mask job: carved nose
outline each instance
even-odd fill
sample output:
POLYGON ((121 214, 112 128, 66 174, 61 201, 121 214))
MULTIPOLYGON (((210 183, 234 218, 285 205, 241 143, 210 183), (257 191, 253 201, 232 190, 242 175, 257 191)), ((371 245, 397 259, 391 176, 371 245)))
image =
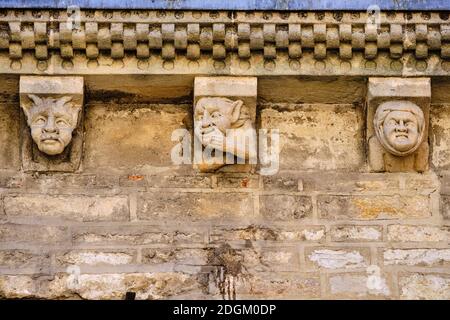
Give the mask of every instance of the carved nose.
POLYGON ((206 110, 205 110, 203 115, 202 122, 202 127, 207 127, 211 126, 212 122, 211 123, 211 118, 208 111, 206 110))
POLYGON ((397 125, 397 131, 399 131, 403 132, 407 131, 407 128, 402 120, 399 123, 398 127, 397 125))
POLYGON ((44 126, 44 131, 48 133, 55 133, 57 131, 57 127, 56 129, 54 121, 52 118, 53 117, 49 117, 47 121, 45 128, 44 126))

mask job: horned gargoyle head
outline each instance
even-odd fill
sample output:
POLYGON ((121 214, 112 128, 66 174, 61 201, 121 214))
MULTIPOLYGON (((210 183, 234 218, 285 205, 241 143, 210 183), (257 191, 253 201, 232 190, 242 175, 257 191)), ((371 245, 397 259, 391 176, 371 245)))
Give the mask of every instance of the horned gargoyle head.
POLYGON ((28 96, 32 103, 23 105, 22 106, 27 119, 27 123, 31 130, 31 135, 39 150, 44 153, 50 155, 54 155, 61 154, 70 142, 72 138, 72 134, 77 125, 81 106, 74 104, 71 96, 64 96, 59 98, 41 97, 31 94, 28 96))

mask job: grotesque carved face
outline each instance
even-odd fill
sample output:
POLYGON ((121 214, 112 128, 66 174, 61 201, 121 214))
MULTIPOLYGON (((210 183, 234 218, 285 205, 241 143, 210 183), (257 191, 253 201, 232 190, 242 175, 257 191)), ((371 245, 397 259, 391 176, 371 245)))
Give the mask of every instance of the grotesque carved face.
POLYGON ((54 155, 61 154, 72 139, 72 132, 77 127, 78 116, 81 106, 75 106, 70 102, 73 98, 65 96, 58 99, 50 98, 43 98, 33 95, 28 96, 33 102, 31 106, 27 107, 23 107, 25 113, 27 117, 27 122, 31 130, 31 135, 39 150, 49 155, 54 155))
POLYGON ((384 122, 383 129, 384 134, 388 143, 392 146, 397 150, 404 152, 409 150, 413 148, 417 141, 419 137, 418 130, 418 122, 416 118, 412 113, 404 111, 391 111, 387 116, 384 122))
POLYGON ((242 109, 244 103, 240 100, 234 101, 226 98, 201 98, 197 103, 195 107, 194 117, 195 119, 195 133, 204 146, 209 146, 220 150, 229 129, 236 129, 243 126, 249 118, 242 109))
POLYGON ((375 128, 378 138, 383 146, 392 154, 400 156, 404 156, 413 153, 423 141, 424 133, 424 116, 422 110, 416 105, 407 101, 392 101, 384 103, 379 106, 375 115, 374 122, 375 128))
POLYGON ((234 101, 224 98, 201 98, 198 102, 195 109, 196 120, 201 122, 202 128, 217 127, 221 132, 225 134, 227 129, 232 128, 235 123, 239 119, 241 108, 244 103, 240 100, 234 101))

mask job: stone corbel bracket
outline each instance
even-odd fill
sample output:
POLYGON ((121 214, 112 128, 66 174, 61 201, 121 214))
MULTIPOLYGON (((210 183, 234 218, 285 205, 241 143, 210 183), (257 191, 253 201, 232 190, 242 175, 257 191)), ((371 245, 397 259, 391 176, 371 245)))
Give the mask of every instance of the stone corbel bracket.
POLYGON ((255 127, 256 113, 257 77, 196 77, 194 84, 194 167, 202 172, 209 172, 217 170, 236 172, 247 172, 255 169, 257 142, 255 127), (226 158, 234 160, 232 166, 226 158), (209 147, 211 153, 203 153, 209 147), (213 160, 216 155, 217 161, 213 160), (204 156, 208 154, 212 156, 204 156))
POLYGON ((83 136, 82 120, 83 120, 84 81, 83 77, 21 76, 20 81, 20 105, 23 112, 21 118, 21 145, 22 167, 24 171, 52 171, 73 172, 79 169, 82 154, 83 136))
POLYGON ((430 103, 431 99, 431 84, 429 78, 369 78, 367 102, 368 107, 367 120, 367 135, 369 150, 369 162, 371 170, 377 172, 396 172, 413 171, 422 172, 428 170, 429 146, 428 139, 430 103))

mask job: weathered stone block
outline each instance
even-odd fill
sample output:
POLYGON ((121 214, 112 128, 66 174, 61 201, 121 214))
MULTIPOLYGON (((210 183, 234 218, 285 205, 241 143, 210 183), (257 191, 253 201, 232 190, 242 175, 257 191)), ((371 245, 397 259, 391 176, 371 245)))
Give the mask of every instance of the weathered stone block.
POLYGON ((119 184, 121 187, 132 188, 139 188, 143 190, 144 190, 147 185, 147 181, 145 175, 137 174, 127 174, 127 175, 119 177, 119 184))
POLYGON ((259 180, 257 176, 237 176, 219 175, 221 176, 217 176, 217 185, 219 188, 240 189, 240 188, 247 189, 255 189, 259 188, 259 180))
MULTIPOLYGON (((226 296, 228 292, 235 293, 236 299, 242 299, 250 297, 257 298, 271 298, 275 299, 286 298, 320 298, 320 278, 315 274, 301 273, 303 274, 293 273, 279 273, 255 273, 250 276, 234 278, 227 284, 227 278, 217 282, 225 284, 225 291, 223 295, 226 298, 233 298, 233 293, 230 297, 226 296)), ((219 295, 218 288, 213 287, 211 294, 219 295)))
POLYGON ((389 196, 379 195, 381 196, 347 196, 326 195, 318 197, 318 209, 321 217, 327 219, 356 219, 360 220, 373 219, 387 219, 410 218, 423 218, 431 216, 431 206, 429 197, 416 195, 406 196, 395 195, 389 196))
POLYGON ((243 265, 245 269, 251 272, 284 271, 299 271, 299 255, 298 250, 294 247, 280 248, 282 247, 257 247, 255 248, 247 249, 238 251, 243 255, 243 265))
POLYGON ((385 265, 397 265, 420 266, 435 266, 450 265, 450 249, 388 249, 384 251, 383 256, 385 265))
POLYGON ((237 241, 246 243, 249 241, 321 241, 325 239, 325 228, 321 226, 299 227, 294 229, 290 228, 284 228, 272 226, 261 226, 251 225, 247 227, 238 227, 232 228, 228 227, 214 227, 210 236, 210 241, 214 243, 218 243, 226 241, 237 241))
POLYGON ((200 289, 200 285, 195 276, 179 273, 168 272, 166 273, 145 273, 113 274, 81 275, 79 281, 79 286, 75 290, 79 295, 87 299, 124 299, 124 293, 130 291, 136 293, 136 299, 160 299, 172 297, 191 291, 200 289), (92 290, 93 286, 99 288, 99 290, 92 290))
POLYGON ((128 169, 145 166, 172 166, 171 150, 175 144, 171 139, 172 132, 177 129, 184 128, 183 120, 188 114, 187 107, 183 106, 146 105, 132 108, 123 108, 119 106, 89 105, 86 109, 85 125, 86 129, 84 166, 86 170, 94 171, 104 169, 109 172, 111 167, 128 169))
POLYGON ((303 190, 303 185, 302 180, 292 175, 284 174, 279 174, 271 176, 262 176, 264 188, 266 190, 277 190, 290 191, 294 192, 303 190))
POLYGON ((426 193, 431 193, 439 189, 440 183, 437 175, 432 172, 427 173, 417 174, 409 174, 405 180, 405 189, 412 190, 417 192, 426 193))
POLYGON ((368 249, 352 248, 305 248, 305 254, 307 266, 323 269, 343 269, 364 268, 368 266, 370 254, 368 249))
POLYGON ((284 274, 280 273, 276 274, 258 274, 250 280, 250 286, 246 285, 241 288, 237 288, 237 292, 254 294, 255 296, 262 295, 269 297, 279 297, 277 298, 293 296, 291 297, 316 298, 320 296, 320 283, 318 278, 313 275, 284 274))
POLYGON ((19 188, 23 186, 24 184, 24 178, 21 174, 17 174, 17 172, 15 171, 2 171, 0 174, 0 187, 5 188, 19 188))
MULTIPOLYGON (((236 277, 245 276, 253 273, 256 271, 273 271, 273 266, 265 263, 269 260, 277 259, 274 255, 266 254, 266 248, 257 247, 257 248, 233 249, 228 243, 226 244, 221 244, 221 246, 210 253, 209 259, 210 265, 219 265, 219 270, 224 267, 224 271, 227 272, 236 277), (228 250, 223 251, 224 247, 231 248, 228 250)), ((285 252, 285 256, 279 255, 278 259, 286 262, 291 257, 287 257, 288 253, 285 252)), ((284 269, 282 266, 280 270, 284 269)), ((283 262, 279 261, 282 265, 283 262)))
POLYGON ((86 174, 56 173, 41 173, 37 174, 29 173, 24 174, 17 174, 6 181, 5 182, 7 187, 14 188, 24 188, 30 192, 34 192, 38 191, 42 193, 68 193, 68 190, 74 193, 86 193, 86 188, 94 189, 105 188, 111 189, 118 186, 119 183, 118 176, 86 174))
POLYGON ((444 104, 440 105, 435 105, 431 108, 430 121, 432 142, 433 144, 431 159, 432 162, 435 167, 444 170, 450 169, 450 104, 444 104))
POLYGON ((86 188, 93 188, 97 187, 97 177, 94 175, 65 174, 51 174, 26 175, 23 179, 22 185, 28 189, 34 191, 39 190, 43 193, 50 189, 61 190, 66 190, 70 188, 79 188, 83 190, 86 188))
POLYGON ((124 221, 129 220, 129 208, 127 196, 104 197, 72 196, 60 196, 34 195, 11 196, 4 197, 6 216, 22 218, 25 217, 54 218, 62 218, 70 220, 83 221, 124 221))
POLYGON ((20 144, 19 123, 17 120, 20 114, 17 106, 1 103, 0 108, 0 169, 16 169, 20 168, 20 158, 19 149, 20 144))
POLYGON ((446 219, 450 219, 450 195, 441 195, 441 213, 445 220, 446 219))
POLYGON ((143 248, 142 251, 142 263, 147 264, 159 264, 170 263, 178 265, 206 265, 208 261, 208 255, 209 249, 205 248, 204 249, 184 248, 143 248))
POLYGON ((34 252, 27 250, 0 250, 0 267, 5 268, 17 269, 22 268, 32 268, 36 269, 48 267, 50 266, 50 256, 49 252, 44 251, 38 252, 34 252))
POLYGON ((74 99, 78 101, 83 101, 83 77, 61 77, 33 76, 21 76, 20 82, 20 86, 19 90, 21 95, 36 94, 56 94, 54 95, 67 94, 74 95, 74 99))
POLYGON ((385 276, 377 275, 351 274, 339 274, 330 276, 329 281, 329 293, 332 298, 338 298, 336 297, 345 298, 386 298, 390 296, 392 291, 388 284, 388 280, 385 276))
POLYGON ((1 198, 0 200, 0 222, 4 220, 6 220, 6 216, 4 210, 3 200, 1 198))
POLYGON ((210 176, 183 176, 169 175, 159 176, 147 176, 148 182, 148 186, 152 187, 161 188, 211 188, 212 183, 210 176))
POLYGON ((203 193, 184 192, 176 193, 170 192, 162 193, 153 192, 141 194, 138 204, 138 218, 144 220, 165 219, 183 219, 187 220, 212 219, 236 219, 251 218, 253 215, 253 200, 251 195, 235 193, 217 193, 213 192, 203 193))
POLYGON ((262 216, 267 219, 274 220, 294 220, 311 217, 312 213, 312 203, 311 198, 307 196, 287 195, 260 195, 260 211, 262 216))
POLYGON ((404 274, 399 278, 400 294, 400 299, 417 300, 450 300, 450 276, 442 274, 404 274))
POLYGON ((36 282, 31 276, 25 275, 0 275, 0 297, 13 299, 20 298, 25 298, 36 297, 36 282))
POLYGON ((257 84, 257 78, 253 77, 196 77, 194 84, 194 96, 197 97, 207 96, 212 97, 221 97, 225 96, 238 97, 242 97, 242 99, 249 99, 250 105, 256 106, 257 84))
POLYGON ((124 265, 131 264, 136 262, 136 252, 133 250, 124 250, 120 251, 114 250, 72 250, 74 251, 62 252, 56 254, 56 261, 60 266, 75 265, 79 266, 86 265, 92 266, 113 265, 124 265))
POLYGON ((319 103, 327 104, 346 103, 351 104, 360 102, 366 90, 365 78, 353 77, 335 77, 329 78, 325 81, 320 78, 290 77, 292 76, 279 76, 277 77, 262 77, 258 79, 259 88, 258 93, 258 100, 267 102, 308 103, 319 103))
POLYGON ((330 234, 332 241, 344 242, 371 241, 381 241, 383 232, 382 226, 363 226, 355 225, 353 226, 347 225, 345 226, 335 226, 331 227, 330 234))
POLYGON ((302 173, 301 177, 304 191, 320 191, 344 193, 363 192, 380 192, 388 190, 399 190, 399 179, 396 175, 381 173, 367 173, 347 172, 343 173, 337 172, 330 172, 316 171, 318 172, 302 173))
POLYGON ((387 228, 387 240, 394 242, 445 242, 449 241, 450 237, 450 227, 425 226, 403 225, 389 225, 387 228))
POLYGON ((109 188, 109 189, 117 187, 117 186, 119 183, 119 177, 118 177, 115 175, 104 174, 104 171, 103 174, 95 176, 95 187, 100 188, 109 188))
POLYGON ((157 226, 145 226, 137 225, 129 226, 113 227, 84 227, 74 228, 72 239, 73 243, 79 245, 101 245, 105 246, 122 245, 141 245, 148 244, 171 243, 204 243, 205 237, 203 230, 179 229, 169 230, 161 228, 157 226))
POLYGON ((125 292, 136 292, 136 299, 160 299, 172 297, 189 292, 199 290, 200 286, 195 276, 180 273, 168 272, 166 273, 126 273, 104 274, 83 274, 79 275, 58 273, 52 280, 35 278, 28 276, 0 276, 0 297, 7 298, 36 298, 55 299, 80 297, 84 299, 94 299, 121 300, 125 298, 125 292))
POLYGON ((362 108, 351 105, 317 105, 270 105, 261 110, 261 128, 268 129, 279 129, 280 137, 280 154, 279 159, 280 169, 303 170, 308 170, 312 169, 319 170, 356 169, 363 165, 362 123, 362 108))
POLYGON ((30 225, 9 224, 0 224, 0 242, 6 243, 19 244, 25 243, 28 244, 56 244, 67 243, 70 239, 67 227, 46 226, 30 225))

